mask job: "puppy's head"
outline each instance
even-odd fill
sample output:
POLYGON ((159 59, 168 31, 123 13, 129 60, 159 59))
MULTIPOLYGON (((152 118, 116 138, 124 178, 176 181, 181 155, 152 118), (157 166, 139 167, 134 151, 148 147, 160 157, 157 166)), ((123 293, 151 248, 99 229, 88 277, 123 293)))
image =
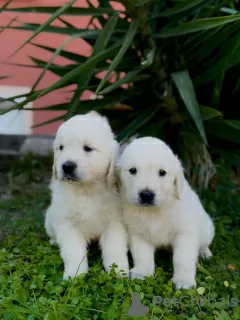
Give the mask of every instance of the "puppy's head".
POLYGON ((140 206, 161 206, 172 200, 173 198, 180 199, 184 181, 183 169, 180 162, 167 145, 162 141, 156 138, 148 137, 136 139, 127 146, 122 155, 119 161, 118 168, 118 172, 120 180, 121 195, 126 202, 132 204, 140 206))
POLYGON ((106 180, 109 186, 114 183, 115 171, 114 173, 115 161, 118 151, 118 145, 114 138, 113 134, 109 125, 107 119, 94 112, 87 113, 89 114, 75 116, 64 123, 58 129, 54 143, 54 155, 53 178, 64 181, 73 182, 89 182, 106 180))

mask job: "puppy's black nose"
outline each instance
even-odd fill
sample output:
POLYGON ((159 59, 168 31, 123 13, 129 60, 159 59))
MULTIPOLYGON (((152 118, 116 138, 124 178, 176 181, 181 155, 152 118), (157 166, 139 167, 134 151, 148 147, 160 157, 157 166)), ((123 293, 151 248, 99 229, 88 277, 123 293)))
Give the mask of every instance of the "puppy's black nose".
POLYGON ((72 174, 75 168, 76 168, 76 164, 70 161, 65 161, 67 162, 63 163, 62 168, 65 174, 72 174))
POLYGON ((153 205, 155 196, 154 192, 153 192, 149 190, 144 190, 139 193, 139 195, 140 203, 142 204, 149 205, 153 205))

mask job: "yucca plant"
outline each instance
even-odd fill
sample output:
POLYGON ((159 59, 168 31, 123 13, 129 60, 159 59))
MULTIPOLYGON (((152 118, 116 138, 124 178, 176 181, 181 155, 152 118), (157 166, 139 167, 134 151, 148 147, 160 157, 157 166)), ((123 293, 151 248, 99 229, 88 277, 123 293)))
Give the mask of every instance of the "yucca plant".
MULTIPOLYGON (((18 8, 16 9, 8 8, 8 2, 1 11, 49 13, 49 19, 42 25, 34 24, 10 25, 6 27, 21 30, 29 30, 34 32, 27 42, 53 53, 51 61, 44 61, 31 57, 36 67, 42 68, 42 72, 31 93, 27 95, 25 101, 15 105, 10 109, 22 109, 27 102, 32 101, 55 90, 75 84, 76 88, 70 101, 64 104, 48 106, 37 110, 66 110, 65 115, 51 120, 66 119, 76 114, 96 110, 108 116, 120 142, 124 142, 134 135, 151 135, 159 137, 168 142, 183 159, 189 178, 196 179, 200 186, 206 186, 215 171, 212 160, 213 152, 239 146, 240 140, 240 115, 237 110, 240 92, 239 86, 240 54, 240 15, 235 1, 225 0, 127 0, 120 1, 126 10, 115 10, 107 0, 98 0, 98 7, 88 0, 88 8, 72 7, 76 0, 71 0, 63 7, 18 8), (41 32, 61 33, 69 36, 59 48, 54 48, 37 44, 33 39, 41 32), (73 39, 80 37, 93 47, 91 56, 87 57, 64 50, 64 46, 73 39), (46 69, 59 76, 59 80, 43 90, 35 90, 46 69), (92 16, 91 21, 86 29, 80 30, 67 21, 66 16, 92 16), (81 101, 81 96, 86 89, 96 93, 96 100, 81 101), (69 66, 61 66, 54 63, 54 58, 59 55, 70 60, 69 66), (66 27, 57 27, 50 24, 58 18, 66 27), (103 79, 98 76, 101 71, 106 72, 103 79)), ((15 97, 10 98, 13 102, 15 97)))

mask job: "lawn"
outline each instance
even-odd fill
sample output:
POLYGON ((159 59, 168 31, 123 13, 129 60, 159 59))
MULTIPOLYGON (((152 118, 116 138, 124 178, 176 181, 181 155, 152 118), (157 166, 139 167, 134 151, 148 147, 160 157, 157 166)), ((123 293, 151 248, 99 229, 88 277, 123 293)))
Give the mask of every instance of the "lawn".
POLYGON ((144 281, 139 280, 117 279, 113 270, 110 276, 102 269, 100 253, 96 244, 89 249, 90 271, 88 275, 69 281, 62 281, 63 265, 56 247, 50 246, 43 227, 44 211, 50 200, 49 192, 47 187, 51 172, 51 162, 44 164, 40 161, 35 161, 29 156, 19 161, 11 163, 11 169, 0 173, 0 275, 0 319, 8 320, 19 319, 43 319, 47 320, 78 319, 84 320, 101 319, 111 320, 116 319, 198 319, 240 319, 240 231, 238 227, 240 220, 240 201, 236 188, 229 171, 220 174, 213 188, 200 193, 205 207, 213 218, 216 226, 216 236, 212 246, 213 258, 209 261, 200 261, 198 266, 197 279, 197 289, 175 291, 171 281, 172 271, 172 258, 170 252, 160 251, 156 253, 157 270, 154 278, 149 278, 144 281), (131 297, 133 292, 139 293, 142 303, 149 308, 149 312, 143 317, 128 317, 128 311, 131 305, 131 297))

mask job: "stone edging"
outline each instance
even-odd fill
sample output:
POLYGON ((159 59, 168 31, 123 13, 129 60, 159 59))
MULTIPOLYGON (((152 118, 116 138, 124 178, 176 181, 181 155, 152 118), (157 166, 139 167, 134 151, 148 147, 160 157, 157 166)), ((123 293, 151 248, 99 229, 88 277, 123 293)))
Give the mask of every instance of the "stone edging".
POLYGON ((0 134, 0 155, 12 156, 16 156, 23 155, 28 153, 32 153, 39 156, 48 156, 52 151, 52 147, 55 136, 53 135, 33 135, 29 136, 25 135, 12 135, 0 134))
MULTIPOLYGON (((55 138, 55 135, 16 135, 0 134, 0 155, 11 156, 18 156, 26 154, 31 153, 37 156, 41 156, 46 157, 52 152, 53 142, 55 138)), ((127 142, 120 145, 120 153, 122 152, 128 143, 137 136, 133 136, 127 142)))

